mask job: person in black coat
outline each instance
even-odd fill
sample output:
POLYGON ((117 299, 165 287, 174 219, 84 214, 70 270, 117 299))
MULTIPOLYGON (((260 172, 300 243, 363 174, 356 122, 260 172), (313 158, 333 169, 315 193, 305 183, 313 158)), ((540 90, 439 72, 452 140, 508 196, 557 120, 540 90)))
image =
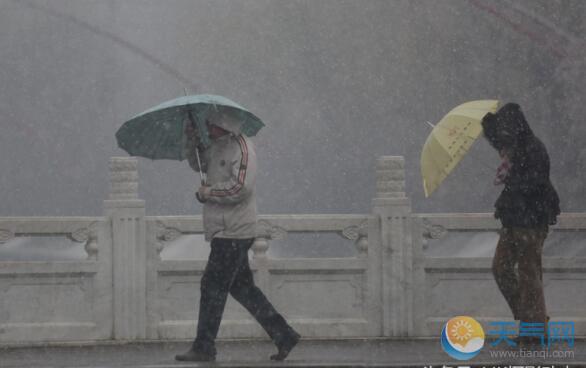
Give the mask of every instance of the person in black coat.
POLYGON ((543 291, 541 258, 543 245, 548 233, 549 226, 555 224, 560 213, 559 197, 550 180, 550 160, 545 146, 533 133, 518 104, 507 103, 496 114, 488 113, 482 120, 484 135, 488 141, 499 153, 503 161, 497 174, 496 184, 504 184, 504 188, 495 204, 495 217, 501 221, 502 227, 493 262, 492 268, 495 279, 516 320, 527 323, 544 323, 543 335, 547 336, 547 316, 543 291))

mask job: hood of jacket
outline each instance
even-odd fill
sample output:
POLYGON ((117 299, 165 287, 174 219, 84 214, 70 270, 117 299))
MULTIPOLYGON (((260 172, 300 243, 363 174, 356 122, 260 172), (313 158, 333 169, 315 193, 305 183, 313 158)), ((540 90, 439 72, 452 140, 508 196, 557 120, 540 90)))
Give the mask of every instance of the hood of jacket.
POLYGON ((521 146, 525 144, 529 138, 535 136, 528 123, 518 104, 514 103, 507 103, 494 114, 489 112, 483 119, 482 124, 484 134, 488 141, 495 149, 499 150, 521 146))
MULTIPOLYGON (((236 116, 237 112, 232 110, 232 113, 222 110, 224 111, 213 111, 208 117, 209 123, 219 127, 237 136, 241 134, 242 120, 236 116)), ((225 108, 226 111, 229 108, 225 108)))

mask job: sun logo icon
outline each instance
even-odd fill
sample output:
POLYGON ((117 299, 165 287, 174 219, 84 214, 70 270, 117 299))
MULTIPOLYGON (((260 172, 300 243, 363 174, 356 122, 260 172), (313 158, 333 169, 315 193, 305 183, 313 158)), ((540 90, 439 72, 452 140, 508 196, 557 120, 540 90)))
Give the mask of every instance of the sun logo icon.
POLYGON ((481 325, 473 318, 465 316, 459 316, 449 320, 442 330, 441 341, 443 349, 452 357, 459 360, 467 360, 471 359, 477 355, 483 347, 485 335, 481 325))
POLYGON ((471 338, 474 331, 471 325, 468 321, 459 318, 449 331, 449 335, 452 340, 456 340, 461 343, 466 343, 471 338))

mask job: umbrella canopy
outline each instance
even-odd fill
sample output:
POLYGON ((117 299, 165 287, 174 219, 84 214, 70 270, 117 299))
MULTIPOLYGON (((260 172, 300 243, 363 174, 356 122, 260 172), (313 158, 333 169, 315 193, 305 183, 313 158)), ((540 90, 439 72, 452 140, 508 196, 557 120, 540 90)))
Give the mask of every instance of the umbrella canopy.
POLYGON ((463 158, 482 131, 481 120, 489 112, 496 112, 498 105, 498 100, 479 100, 467 102, 458 106, 445 115, 438 124, 434 126, 423 147, 420 162, 424 189, 426 198, 430 196, 463 158))
POLYGON ((254 136, 265 125, 260 119, 240 105, 222 96, 205 94, 184 96, 165 102, 138 115, 123 124, 116 134, 118 146, 131 155, 155 159, 185 160, 184 146, 187 138, 184 133, 185 125, 193 120, 199 133, 201 143, 205 146, 210 143, 205 124, 207 118, 215 114, 225 115, 225 125, 221 127, 235 134, 244 134, 248 136, 254 136))

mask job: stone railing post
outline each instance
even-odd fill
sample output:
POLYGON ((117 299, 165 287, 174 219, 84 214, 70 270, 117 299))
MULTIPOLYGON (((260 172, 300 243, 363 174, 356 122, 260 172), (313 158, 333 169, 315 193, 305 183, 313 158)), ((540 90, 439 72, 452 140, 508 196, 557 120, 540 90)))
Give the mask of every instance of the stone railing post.
POLYGON ((137 159, 132 157, 112 157, 109 162, 111 184, 109 198, 104 201, 104 211, 111 223, 113 248, 112 255, 114 338, 122 340, 142 339, 146 337, 146 254, 145 201, 138 199, 138 180, 137 159))
POLYGON ((270 237, 265 234, 259 234, 256 238, 252 247, 253 253, 253 260, 256 270, 254 278, 257 285, 260 289, 268 293, 269 291, 270 281, 269 262, 267 254, 269 247, 269 243, 270 237))
POLYGON ((284 240, 288 233, 283 229, 277 226, 274 226, 269 220, 259 220, 257 226, 257 235, 252 247, 253 253, 253 261, 256 269, 255 276, 255 281, 260 288, 264 291, 269 292, 270 281, 269 258, 267 253, 269 249, 271 240, 284 240))
POLYGON ((373 214, 380 216, 380 263, 380 267, 382 302, 382 331, 384 336, 406 336, 413 335, 413 320, 412 309, 413 297, 412 284, 413 278, 412 271, 413 255, 412 251, 411 204, 405 193, 405 181, 404 158, 400 156, 382 156, 377 160, 376 173, 376 195, 373 201, 373 214))

